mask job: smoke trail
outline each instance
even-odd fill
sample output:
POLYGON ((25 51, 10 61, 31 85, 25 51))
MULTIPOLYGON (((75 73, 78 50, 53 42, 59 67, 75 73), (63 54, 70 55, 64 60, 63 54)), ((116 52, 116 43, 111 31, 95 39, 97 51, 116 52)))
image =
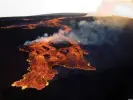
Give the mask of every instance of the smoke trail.
MULTIPOLYGON (((124 27, 128 24, 128 18, 114 17, 107 17, 107 18, 105 17, 101 18, 96 17, 94 20, 90 21, 82 20, 76 23, 78 26, 78 28, 77 29, 73 28, 72 27, 72 31, 68 33, 65 33, 61 28, 56 34, 55 32, 52 36, 48 36, 48 33, 46 33, 42 36, 40 38, 40 36, 35 40, 31 41, 27 41, 23 44, 26 45, 28 45, 33 43, 36 42, 47 41, 47 42, 54 39, 56 42, 60 41, 61 43, 61 40, 59 36, 59 34, 61 34, 70 38, 80 43, 80 44, 87 45, 100 45, 106 43, 112 45, 117 41, 119 36, 122 32, 124 27)), ((70 26, 75 26, 71 24, 70 26)))
POLYGON ((50 40, 57 42, 55 43, 59 42, 63 42, 63 41, 60 37, 61 34, 64 35, 65 31, 61 29, 58 29, 60 30, 56 33, 52 33, 54 34, 52 36, 48 36, 48 33, 44 33, 44 35, 42 36, 38 36, 38 38, 32 41, 29 41, 29 40, 24 43, 24 45, 28 45, 32 44, 36 42, 47 42, 52 41, 50 40))
POLYGON ((112 45, 118 40, 118 36, 121 34, 123 29, 127 23, 127 19, 121 18, 110 17, 108 18, 97 18, 93 21, 89 21, 83 20, 78 23, 79 28, 77 29, 73 29, 72 31, 69 35, 69 37, 75 40, 81 44, 88 45, 100 45, 104 43, 108 43, 108 44, 112 45))

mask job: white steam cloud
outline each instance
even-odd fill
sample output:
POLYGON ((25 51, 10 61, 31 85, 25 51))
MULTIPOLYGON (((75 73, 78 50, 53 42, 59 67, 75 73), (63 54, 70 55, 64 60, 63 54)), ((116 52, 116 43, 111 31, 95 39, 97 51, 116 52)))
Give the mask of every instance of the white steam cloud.
MULTIPOLYGON (((77 22, 78 26, 78 28, 76 29, 72 28, 72 31, 70 33, 64 34, 64 32, 63 30, 59 30, 58 32, 53 34, 53 36, 49 36, 49 38, 47 33, 45 33, 43 37, 38 37, 37 39, 33 41, 29 41, 25 42, 24 46, 25 45, 28 45, 33 43, 36 42, 40 42, 44 41, 49 42, 47 41, 53 40, 57 42, 60 41, 61 43, 61 37, 60 39, 59 34, 61 34, 70 38, 76 41, 81 44, 86 45, 101 45, 105 43, 112 45, 117 42, 118 38, 118 36, 122 33, 123 29, 127 23, 127 19, 123 18, 115 17, 117 18, 113 17, 109 17, 111 18, 95 18, 95 20, 91 21, 82 20, 82 21, 77 22)), ((73 25, 72 22, 70 26, 74 26, 74 23, 77 23, 73 21, 73 25)))

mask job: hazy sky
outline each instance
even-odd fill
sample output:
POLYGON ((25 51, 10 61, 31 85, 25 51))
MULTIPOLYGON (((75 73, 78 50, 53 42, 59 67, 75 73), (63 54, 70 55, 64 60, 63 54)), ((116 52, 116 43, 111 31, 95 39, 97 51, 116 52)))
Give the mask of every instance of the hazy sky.
POLYGON ((93 13, 97 11, 99 15, 100 14, 112 14, 112 13, 117 15, 128 16, 132 16, 133 18, 133 5, 131 3, 132 0, 0 0, 0 17, 15 16, 24 16, 37 15, 41 14, 58 13, 90 13, 94 12, 93 13), (98 7, 98 11, 97 9, 98 7))
POLYGON ((94 12, 99 5, 100 5, 101 1, 102 0, 0 0, 0 17, 5 16, 22 16, 43 14, 50 13, 59 13, 66 12, 64 13, 71 12, 79 13, 81 12, 85 13, 90 12, 94 12))

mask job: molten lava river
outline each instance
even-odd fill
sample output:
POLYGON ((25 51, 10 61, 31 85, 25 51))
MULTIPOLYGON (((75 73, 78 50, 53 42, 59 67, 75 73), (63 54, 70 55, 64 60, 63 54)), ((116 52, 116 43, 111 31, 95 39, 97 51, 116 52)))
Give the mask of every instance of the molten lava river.
MULTIPOLYGON (((20 51, 28 52, 29 53, 29 57, 27 60, 29 63, 30 67, 28 67, 28 73, 27 73, 23 75, 23 79, 20 79, 20 80, 13 83, 12 86, 21 87, 23 88, 21 89, 30 88, 34 88, 38 90, 40 90, 44 88, 49 84, 48 82, 53 79, 58 72, 54 69, 53 69, 56 65, 68 68, 75 69, 92 70, 96 70, 96 68, 91 66, 89 62, 88 62, 84 59, 84 55, 86 55, 89 53, 85 51, 84 51, 77 42, 66 36, 63 34, 68 34, 71 29, 71 28, 65 25, 61 25, 60 23, 63 18, 59 18, 55 19, 51 19, 46 21, 40 21, 40 22, 33 25, 29 24, 23 26, 26 26, 30 29, 36 28, 39 25, 54 26, 63 27, 63 30, 60 30, 59 32, 52 36, 41 38, 37 40, 35 40, 26 44, 25 43, 23 48, 20 48, 20 51), (70 45, 69 46, 63 47, 58 48, 58 47, 54 45, 59 45, 60 42, 66 42, 70 45)), ((17 25, 15 26, 14 24, 14 27, 5 27, 7 28, 11 28, 18 27, 17 25)))

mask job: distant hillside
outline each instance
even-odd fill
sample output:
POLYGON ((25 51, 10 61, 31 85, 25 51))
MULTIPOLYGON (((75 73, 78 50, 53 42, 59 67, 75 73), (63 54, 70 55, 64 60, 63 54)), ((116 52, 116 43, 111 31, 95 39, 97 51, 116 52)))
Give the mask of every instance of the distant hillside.
POLYGON ((51 18, 60 17, 65 17, 63 16, 67 17, 71 17, 80 16, 84 16, 87 14, 85 13, 55 13, 51 14, 47 14, 39 15, 29 16, 25 16, 11 17, 0 17, 0 20, 18 20, 26 18, 29 19, 42 19, 47 18, 45 19, 49 18, 47 19, 51 18))

